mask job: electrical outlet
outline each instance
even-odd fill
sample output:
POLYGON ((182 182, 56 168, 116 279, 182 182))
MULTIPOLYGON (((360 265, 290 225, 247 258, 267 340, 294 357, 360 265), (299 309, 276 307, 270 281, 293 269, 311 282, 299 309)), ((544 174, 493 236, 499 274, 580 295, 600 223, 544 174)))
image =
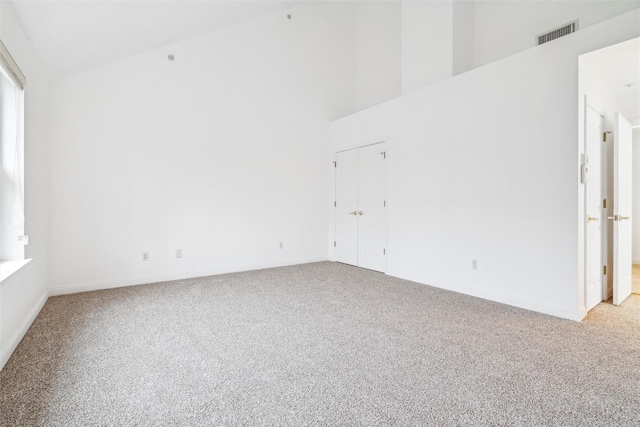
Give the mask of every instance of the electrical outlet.
POLYGON ((176 258, 182 258, 182 251, 181 249, 177 249, 175 255, 176 258))
POLYGON ((149 252, 143 252, 142 257, 142 261, 149 261, 149 252))
POLYGON ((478 264, 478 260, 474 259, 472 259, 471 262, 471 269, 474 270, 478 270, 479 266, 478 264))
POLYGON ((279 245, 279 249, 283 249, 284 247, 284 242, 280 242, 279 245))

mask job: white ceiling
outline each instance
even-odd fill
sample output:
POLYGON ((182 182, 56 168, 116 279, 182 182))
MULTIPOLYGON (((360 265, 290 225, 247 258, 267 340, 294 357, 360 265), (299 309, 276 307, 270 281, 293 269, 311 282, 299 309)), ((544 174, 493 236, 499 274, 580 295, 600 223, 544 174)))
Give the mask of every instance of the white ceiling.
POLYGON ((582 61, 597 74, 600 79, 611 91, 617 98, 619 111, 629 119, 635 119, 640 117, 640 37, 602 49, 581 56, 582 61))
POLYGON ((208 0, 12 0, 11 5, 31 42, 52 76, 56 77, 147 51, 177 41, 182 40, 275 12, 291 5, 293 1, 208 0))

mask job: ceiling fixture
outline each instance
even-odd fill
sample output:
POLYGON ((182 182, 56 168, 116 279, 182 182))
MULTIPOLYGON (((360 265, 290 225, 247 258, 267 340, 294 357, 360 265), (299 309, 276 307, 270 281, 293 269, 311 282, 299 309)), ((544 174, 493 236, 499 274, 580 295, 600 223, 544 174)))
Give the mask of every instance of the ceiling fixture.
POLYGON ((175 57, 173 54, 169 54, 171 55, 168 55, 168 60, 170 61, 174 61, 175 57))
POLYGON ((624 84, 624 86, 628 87, 626 88, 630 88, 632 87, 634 83, 632 82, 630 83, 624 84))

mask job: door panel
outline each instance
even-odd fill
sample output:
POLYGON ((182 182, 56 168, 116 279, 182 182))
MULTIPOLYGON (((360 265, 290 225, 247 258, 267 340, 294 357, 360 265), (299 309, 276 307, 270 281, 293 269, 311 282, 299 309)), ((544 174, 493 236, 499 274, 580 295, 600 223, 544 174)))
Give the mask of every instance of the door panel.
POLYGON ((601 162, 603 125, 603 117, 591 108, 587 106, 585 125, 585 159, 588 166, 587 179, 585 186, 585 210, 586 214, 585 247, 585 281, 586 285, 585 302, 588 311, 602 301, 602 273, 602 225, 603 221, 601 176, 602 178, 601 162))
POLYGON ((336 261, 358 266, 358 219, 356 214, 358 206, 358 154, 356 150, 344 151, 336 154, 336 194, 335 223, 336 249, 335 251, 336 261))
POLYGON ((631 143, 632 137, 632 129, 628 120, 618 113, 614 114, 614 143, 613 147, 614 155, 614 216, 613 237, 614 247, 613 256, 614 260, 613 273, 613 303, 618 306, 631 294, 632 286, 632 224, 631 220, 632 200, 632 147, 631 143))
POLYGON ((358 266, 378 271, 386 271, 386 209, 385 205, 387 176, 386 171, 386 160, 385 143, 368 146, 358 149, 358 213, 358 266))

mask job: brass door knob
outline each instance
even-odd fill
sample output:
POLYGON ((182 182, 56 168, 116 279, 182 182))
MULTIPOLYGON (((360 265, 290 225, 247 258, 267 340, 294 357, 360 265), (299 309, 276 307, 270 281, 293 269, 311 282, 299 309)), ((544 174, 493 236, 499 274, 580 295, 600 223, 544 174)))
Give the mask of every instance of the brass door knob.
POLYGON ((358 211, 358 215, 363 215, 364 213, 362 211, 358 211))
POLYGON ((598 221, 600 220, 598 219, 600 218, 596 217, 587 216, 587 222, 598 221))
POLYGON ((357 215, 357 211, 352 211, 354 212, 349 212, 349 214, 353 215, 357 215))
POLYGON ((606 219, 617 221, 628 220, 631 218, 628 216, 615 215, 613 217, 609 217, 606 219))

